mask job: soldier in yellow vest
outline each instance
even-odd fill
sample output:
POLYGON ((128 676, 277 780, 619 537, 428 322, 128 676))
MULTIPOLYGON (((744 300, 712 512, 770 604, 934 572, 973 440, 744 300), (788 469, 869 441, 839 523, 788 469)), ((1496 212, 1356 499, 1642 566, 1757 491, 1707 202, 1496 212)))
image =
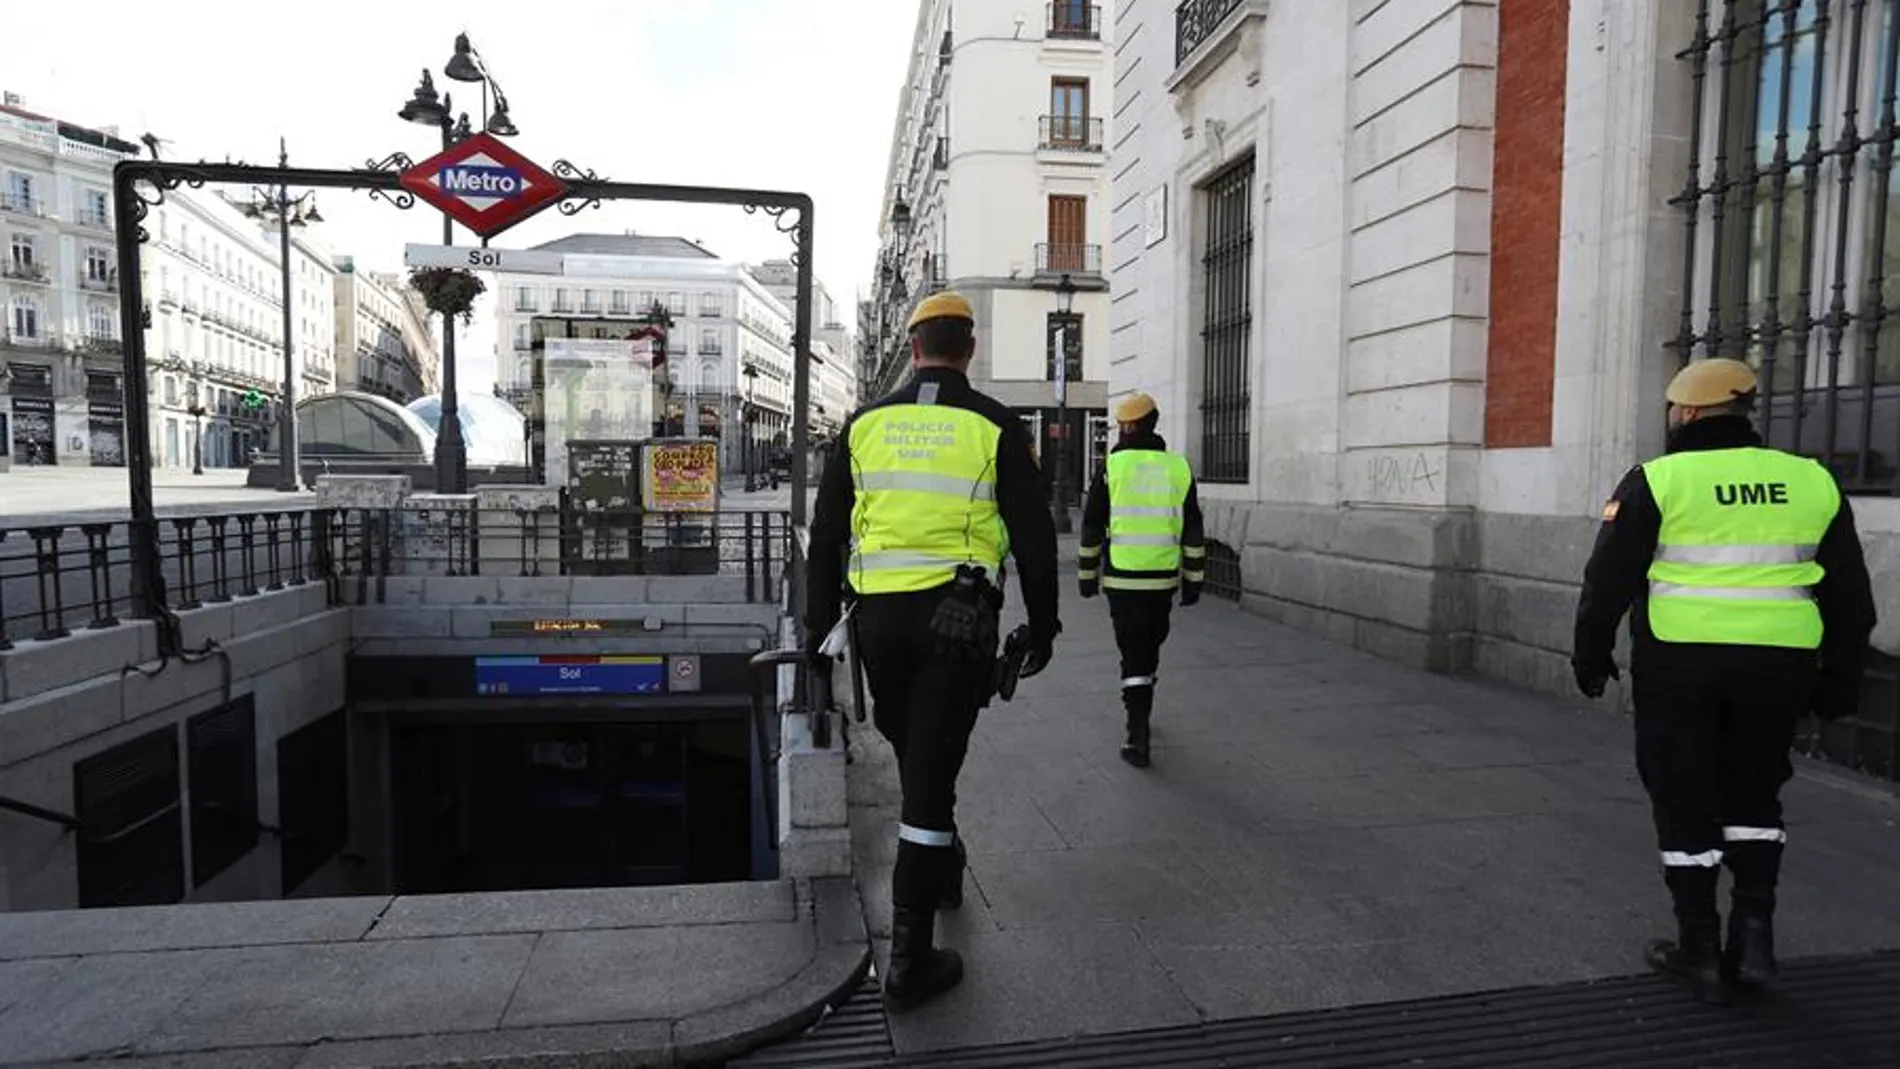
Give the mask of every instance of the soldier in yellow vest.
POLYGON ((887 1006, 900 1012, 957 985, 963 966, 955 951, 932 947, 935 912, 961 904, 964 854, 954 823, 956 782, 981 705, 989 699, 996 671, 1004 557, 1015 559, 1030 633, 1021 678, 1047 666, 1059 631, 1056 538, 1027 431, 1012 410, 972 388, 966 372, 974 350, 974 314, 968 300, 953 292, 940 292, 922 301, 909 321, 913 376, 900 390, 852 414, 828 459, 819 486, 809 544, 806 629, 814 645, 839 621, 846 584, 878 731, 890 741, 898 761, 903 798, 892 892, 893 919, 890 967, 883 983, 887 1006))
POLYGON ((1850 508, 1831 473, 1813 460, 1765 447, 1749 422, 1758 391, 1754 369, 1734 359, 1691 362, 1668 386, 1670 440, 1667 454, 1630 470, 1606 505, 1577 611, 1572 667, 1582 693, 1597 698, 1618 674, 1612 655, 1618 621, 1629 610, 1637 767, 1652 803, 1664 877, 1678 923, 1678 940, 1653 942, 1646 952, 1651 967, 1688 980, 1704 1001, 1727 1002, 1736 989, 1761 988, 1775 975, 1772 926, 1785 833, 1779 791, 1792 774, 1790 754, 1797 721, 1811 711, 1828 720, 1853 713, 1876 608, 1850 508), (1717 888, 1724 863, 1732 875, 1731 910, 1724 942, 1717 888))
POLYGON ((1092 486, 1084 509, 1078 569, 1081 596, 1089 599, 1105 588, 1119 652, 1126 733, 1120 756, 1133 767, 1150 766, 1151 720, 1161 649, 1168 636, 1173 598, 1178 587, 1182 606, 1195 605, 1206 577, 1203 525, 1195 481, 1186 458, 1169 450, 1156 431, 1159 414, 1154 400, 1142 392, 1122 400, 1115 413, 1121 435, 1092 486))

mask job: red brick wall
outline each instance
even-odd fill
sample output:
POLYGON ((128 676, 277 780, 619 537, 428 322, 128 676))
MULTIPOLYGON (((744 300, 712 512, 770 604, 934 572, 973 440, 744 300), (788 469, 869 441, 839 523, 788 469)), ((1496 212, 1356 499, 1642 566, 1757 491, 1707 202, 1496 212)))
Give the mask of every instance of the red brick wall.
POLYGON ((1493 449, 1550 445, 1559 257, 1569 0, 1510 0, 1499 5, 1500 39, 1496 108, 1492 216, 1490 316, 1487 357, 1485 444, 1493 449))

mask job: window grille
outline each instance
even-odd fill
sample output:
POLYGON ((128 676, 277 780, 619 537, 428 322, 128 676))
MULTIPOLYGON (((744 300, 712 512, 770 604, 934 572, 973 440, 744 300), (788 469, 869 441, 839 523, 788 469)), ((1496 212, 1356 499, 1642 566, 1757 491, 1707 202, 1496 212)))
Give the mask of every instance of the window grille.
POLYGON ((277 744, 278 802, 278 824, 283 833, 281 860, 282 886, 287 897, 341 851, 347 843, 349 831, 349 766, 346 715, 341 709, 282 737, 277 744))
POLYGON ((1251 156, 1213 178, 1203 189, 1206 206, 1206 233, 1203 260, 1204 313, 1202 327, 1201 478, 1203 482, 1246 482, 1250 466, 1250 370, 1252 225, 1251 196, 1254 162, 1251 156))
POLYGON ((1721 355, 1746 360, 1761 372, 1758 424, 1769 444, 1816 458, 1829 466, 1851 493, 1900 493, 1900 331, 1889 321, 1900 308, 1900 191, 1893 183, 1900 20, 1893 0, 1698 0, 1694 35, 1678 57, 1688 65, 1694 105, 1689 175, 1674 204, 1685 213, 1688 241, 1684 302, 1672 348, 1681 360, 1721 355))
POLYGON ((187 723, 192 841, 193 886, 201 887, 254 850, 259 838, 254 697, 246 694, 228 704, 191 718, 187 723))
POLYGON ((183 900, 185 886, 177 728, 170 726, 140 736, 73 764, 75 815, 84 826, 77 843, 79 903, 82 908, 171 904, 183 900))

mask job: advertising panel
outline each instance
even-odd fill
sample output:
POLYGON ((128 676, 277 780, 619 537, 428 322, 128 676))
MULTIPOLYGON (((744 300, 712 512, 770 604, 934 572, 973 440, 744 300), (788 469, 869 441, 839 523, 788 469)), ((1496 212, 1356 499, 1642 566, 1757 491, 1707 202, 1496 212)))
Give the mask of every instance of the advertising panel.
POLYGON ((645 505, 648 510, 663 512, 712 512, 717 510, 719 486, 718 443, 715 439, 651 443, 646 450, 645 467, 645 505))

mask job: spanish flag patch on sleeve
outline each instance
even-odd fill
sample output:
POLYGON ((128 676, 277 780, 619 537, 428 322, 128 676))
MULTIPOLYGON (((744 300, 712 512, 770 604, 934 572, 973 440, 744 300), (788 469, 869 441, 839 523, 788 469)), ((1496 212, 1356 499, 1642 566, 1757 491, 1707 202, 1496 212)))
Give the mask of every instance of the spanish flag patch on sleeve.
POLYGON ((1611 522, 1615 520, 1620 510, 1620 501, 1611 498, 1604 506, 1601 515, 1603 522, 1611 522))

